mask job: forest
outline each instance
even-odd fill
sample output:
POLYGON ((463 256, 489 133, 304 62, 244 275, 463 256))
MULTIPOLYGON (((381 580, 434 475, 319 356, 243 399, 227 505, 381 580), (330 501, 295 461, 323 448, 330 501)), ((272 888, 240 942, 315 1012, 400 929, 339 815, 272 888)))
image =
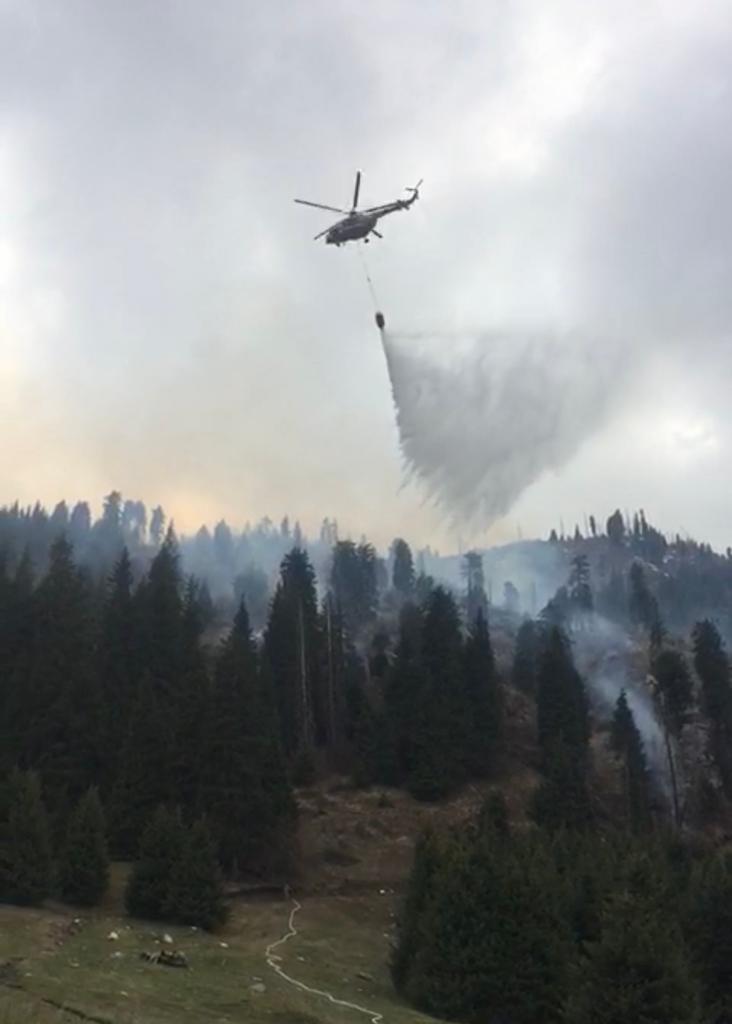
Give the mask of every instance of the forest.
POLYGON ((50 896, 93 907, 105 894, 111 860, 132 862, 124 900, 130 915, 216 929, 227 917, 227 884, 236 879, 284 884, 298 875, 298 792, 320 778, 346 775, 353 787, 403 788, 417 801, 439 804, 481 779, 493 785, 478 817, 457 827, 437 824, 419 839, 392 955, 393 982, 403 997, 429 1013, 467 1022, 724 1021, 732 1010, 729 958, 732 861, 727 846, 732 796, 732 682, 725 644, 732 622, 732 555, 682 537, 666 537, 639 513, 552 534, 509 554, 520 574, 488 583, 491 552, 469 551, 454 566, 397 538, 383 556, 366 540, 339 539, 336 525, 327 519, 314 543, 286 519, 235 532, 224 524, 180 540, 159 507, 153 513, 113 492, 95 522, 86 503, 0 510, 0 901, 34 906, 50 896), (515 814, 512 769, 519 758, 537 781, 521 814, 515 814))

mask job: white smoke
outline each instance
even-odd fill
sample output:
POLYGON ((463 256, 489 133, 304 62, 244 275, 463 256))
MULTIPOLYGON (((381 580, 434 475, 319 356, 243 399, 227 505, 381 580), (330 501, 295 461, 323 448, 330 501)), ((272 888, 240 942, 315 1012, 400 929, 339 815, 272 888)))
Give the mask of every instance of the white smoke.
POLYGON ((607 421, 623 367, 620 347, 595 338, 534 332, 498 331, 469 335, 381 333, 391 382, 402 453, 408 474, 421 482, 427 494, 452 520, 483 528, 507 513, 523 491, 546 471, 559 469, 573 456, 583 442, 607 421))
POLYGON ((595 711, 603 721, 611 719, 620 694, 624 690, 635 724, 641 735, 648 764, 654 779, 669 801, 672 789, 663 728, 650 694, 644 685, 635 647, 629 636, 617 625, 596 613, 592 618, 592 628, 575 636, 576 653, 579 668, 588 688, 595 711))

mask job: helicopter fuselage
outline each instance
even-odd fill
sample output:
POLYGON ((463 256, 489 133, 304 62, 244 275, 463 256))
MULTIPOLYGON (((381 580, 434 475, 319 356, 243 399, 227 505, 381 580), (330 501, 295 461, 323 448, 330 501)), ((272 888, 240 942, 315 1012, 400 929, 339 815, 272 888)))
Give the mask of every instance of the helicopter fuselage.
POLYGON ((378 221, 378 216, 374 214, 360 213, 352 213, 342 220, 338 222, 330 228, 325 238, 326 244, 340 245, 348 241, 357 240, 368 237, 378 221))

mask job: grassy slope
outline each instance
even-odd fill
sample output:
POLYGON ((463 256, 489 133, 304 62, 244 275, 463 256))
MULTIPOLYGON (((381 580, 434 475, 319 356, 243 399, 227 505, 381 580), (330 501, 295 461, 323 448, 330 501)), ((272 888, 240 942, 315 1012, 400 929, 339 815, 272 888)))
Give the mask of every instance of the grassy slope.
MULTIPOLYGON (((174 970, 147 964, 139 959, 139 952, 159 948, 155 940, 164 929, 111 914, 83 915, 83 924, 77 932, 67 930, 73 916, 67 913, 0 908, 0 962, 13 958, 18 989, 0 988, 0 1024, 20 1024, 25 1021, 64 1022, 80 1019, 50 1008, 46 1000, 103 1020, 128 1024, 182 1024, 207 1021, 258 1024, 322 1024, 370 1019, 295 989, 276 976, 264 962, 264 947, 286 931, 289 906, 282 900, 238 904, 226 929, 214 936, 187 929, 166 929, 189 958, 190 970, 174 970), (266 984, 264 994, 251 991, 256 979, 266 984), (120 934, 117 942, 106 938, 112 929, 120 934)), ((301 934, 279 949, 286 972, 310 985, 382 1012, 386 1023, 405 1024, 428 1020, 397 1002, 386 969, 393 897, 374 895, 354 897, 317 897, 305 899, 296 923, 301 934)))

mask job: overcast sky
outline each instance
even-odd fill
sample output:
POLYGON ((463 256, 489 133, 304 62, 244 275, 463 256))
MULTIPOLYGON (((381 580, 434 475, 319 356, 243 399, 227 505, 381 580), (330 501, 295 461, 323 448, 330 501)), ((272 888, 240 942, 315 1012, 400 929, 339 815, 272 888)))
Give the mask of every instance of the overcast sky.
POLYGON ((651 521, 725 546, 732 541, 731 270, 732 242, 732 3, 456 0, 248 2, 244 0, 0 0, 0 501, 98 498, 112 488, 166 507, 183 530, 224 516, 233 524, 289 512, 311 530, 328 514, 347 531, 385 543, 396 534, 453 549, 459 540, 414 484, 405 488, 388 376, 357 249, 312 242, 331 215, 292 204, 295 195, 339 206, 349 202, 356 167, 364 168, 363 203, 385 202, 424 176, 423 197, 409 213, 390 217, 368 254, 380 303, 392 328, 454 335, 495 330, 584 331, 621 353, 622 368, 608 383, 613 411, 589 428, 563 467, 540 475, 482 540, 545 534, 562 517, 566 525, 622 507, 644 507, 651 521))

